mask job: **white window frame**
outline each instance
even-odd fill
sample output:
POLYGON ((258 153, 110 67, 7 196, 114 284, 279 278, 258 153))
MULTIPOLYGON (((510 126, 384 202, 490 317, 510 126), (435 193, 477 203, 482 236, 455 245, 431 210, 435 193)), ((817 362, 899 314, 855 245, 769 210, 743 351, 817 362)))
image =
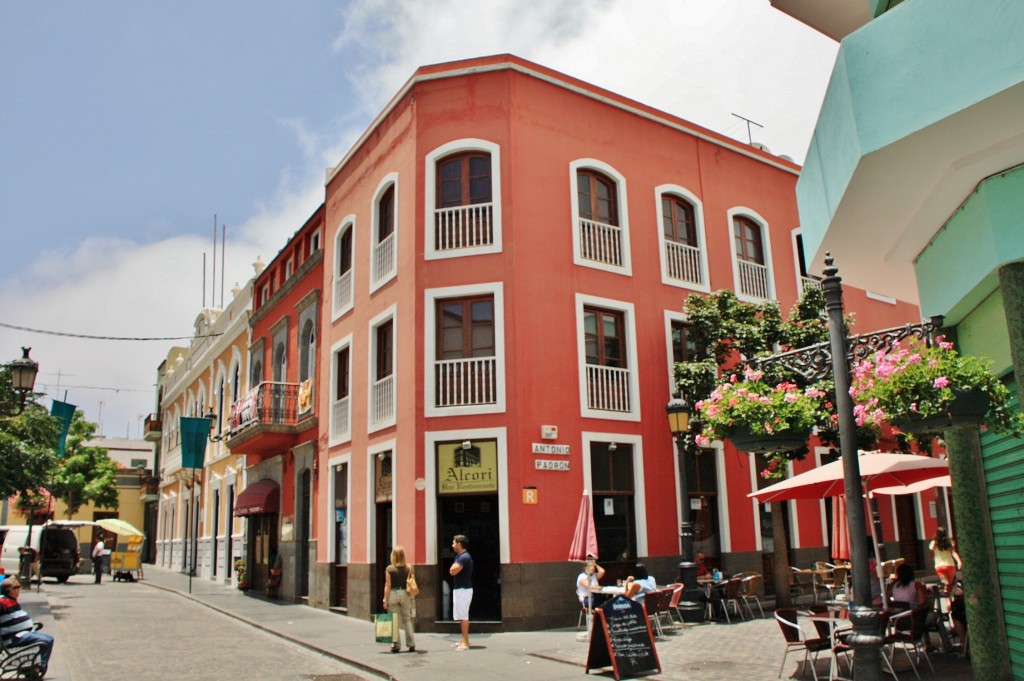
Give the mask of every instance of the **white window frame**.
POLYGON ((355 251, 356 229, 357 222, 355 214, 348 214, 341 220, 334 236, 331 278, 332 322, 336 321, 354 308, 354 286, 356 263, 355 251), (335 294, 339 277, 338 271, 340 266, 340 240, 345 233, 346 229, 351 230, 353 246, 352 251, 352 261, 350 265, 349 274, 352 280, 350 288, 353 292, 348 301, 343 301, 340 306, 335 294))
POLYGON ((575 296, 578 374, 578 382, 581 417, 592 418, 640 422, 641 408, 639 386, 639 368, 637 350, 636 320, 634 304, 626 302, 577 293, 575 296), (630 408, 629 412, 616 412, 590 409, 587 404, 587 384, 585 334, 585 307, 595 307, 622 312, 624 319, 624 329, 626 336, 626 357, 629 374, 630 408))
POLYGON ((662 283, 666 285, 710 294, 710 282, 707 241, 706 236, 703 203, 697 196, 682 186, 673 184, 663 184, 655 187, 655 203, 657 219, 656 227, 659 245, 659 257, 661 269, 662 283), (687 201, 693 206, 700 264, 700 283, 696 284, 682 281, 669 276, 666 254, 668 242, 664 234, 664 214, 662 200, 665 194, 679 196, 687 201))
POLYGON ((428 153, 424 160, 424 260, 432 260, 496 253, 502 252, 501 156, 500 146, 487 140, 475 138, 466 138, 452 141, 438 147, 428 153), (477 151, 489 153, 491 157, 491 167, 492 221, 493 241, 490 245, 477 247, 451 250, 439 250, 435 248, 434 232, 436 201, 436 162, 450 154, 477 151))
POLYGON ((370 275, 369 290, 371 294, 389 282, 397 277, 398 261, 398 250, 400 230, 400 205, 399 176, 397 172, 390 172, 382 179, 374 193, 371 204, 371 224, 370 275), (379 220, 379 200, 386 191, 392 184, 394 188, 394 203, 393 212, 394 228, 392 233, 394 250, 393 265, 390 272, 382 273, 376 271, 376 249, 379 243, 377 239, 379 220))
MULTIPOLYGON (((583 471, 583 488, 593 492, 592 478, 591 449, 592 444, 614 442, 618 444, 627 444, 632 447, 633 457, 635 529, 637 544, 637 556, 648 556, 647 512, 647 504, 643 447, 643 438, 639 434, 583 431, 581 435, 581 447, 583 471)), ((678 482, 678 473, 675 478, 678 482)))
POLYGON ((425 476, 424 497, 423 501, 426 555, 424 565, 438 562, 438 551, 439 543, 444 542, 446 547, 450 538, 437 537, 437 477, 435 451, 437 443, 444 442, 470 440, 495 440, 497 449, 499 521, 499 559, 502 564, 511 563, 510 537, 509 474, 507 431, 505 427, 437 431, 428 431, 424 433, 423 459, 425 476))
POLYGON ((756 304, 768 301, 777 301, 777 296, 774 278, 774 271, 771 242, 771 234, 768 223, 764 218, 751 208, 740 206, 731 208, 727 212, 727 227, 733 277, 733 290, 739 300, 756 304), (735 246, 734 217, 744 217, 751 220, 760 227, 764 251, 768 293, 767 298, 763 299, 743 294, 740 289, 739 261, 735 246))
POLYGON ((330 352, 331 362, 331 370, 330 383, 328 387, 328 447, 334 447, 351 441, 352 431, 352 421, 353 383, 352 379, 353 359, 353 348, 352 344, 353 334, 349 333, 331 346, 330 352), (348 419, 349 427, 347 432, 335 437, 334 416, 334 406, 335 402, 334 395, 337 379, 338 370, 337 361, 337 353, 347 347, 349 351, 349 386, 348 395, 349 399, 348 410, 348 419))
POLYGON ((309 248, 309 256, 311 256, 317 251, 321 249, 321 231, 322 230, 318 229, 311 233, 310 237, 309 248))
POLYGON ((434 417, 460 415, 504 413, 506 409, 506 395, 503 294, 503 282, 488 282, 472 285, 424 289, 424 417, 434 417), (436 360, 436 341, 437 333, 436 304, 438 300, 464 297, 491 295, 493 299, 495 356, 496 403, 492 404, 440 408, 435 405, 434 398, 436 385, 435 374, 433 370, 436 360))
POLYGON ((682 312, 670 310, 665 310, 664 315, 666 350, 666 360, 668 371, 668 388, 669 400, 673 397, 675 392, 674 371, 674 363, 672 341, 672 322, 678 322, 688 324, 688 316, 682 312))
POLYGON ((366 395, 367 415, 367 432, 372 433, 396 425, 397 421, 398 369, 398 343, 397 302, 371 319, 368 325, 368 338, 366 395), (392 393, 392 417, 375 424, 372 422, 373 410, 373 390, 376 377, 377 344, 376 339, 377 329, 389 320, 392 322, 393 344, 392 348, 393 354, 392 362, 393 366, 392 377, 393 382, 392 393))
POLYGON ((628 276, 632 276, 629 220, 626 181, 625 177, 614 168, 606 163, 592 158, 582 158, 570 162, 569 167, 571 218, 573 245, 573 262, 577 265, 628 276), (581 254, 579 227, 580 214, 579 209, 577 183, 577 171, 586 169, 598 171, 614 180, 616 185, 619 227, 621 231, 622 263, 621 267, 606 264, 583 258, 581 254))

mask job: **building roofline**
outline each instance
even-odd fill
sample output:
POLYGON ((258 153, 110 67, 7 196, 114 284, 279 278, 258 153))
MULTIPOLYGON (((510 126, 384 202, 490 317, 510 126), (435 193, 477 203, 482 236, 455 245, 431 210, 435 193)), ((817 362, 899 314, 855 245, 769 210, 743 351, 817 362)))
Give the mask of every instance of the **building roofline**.
POLYGON ((531 77, 663 125, 796 175, 801 171, 799 165, 742 143, 680 118, 597 86, 510 54, 501 54, 424 66, 420 67, 389 101, 381 112, 360 136, 337 165, 327 171, 325 185, 330 183, 398 104, 417 84, 422 83, 477 74, 509 70, 531 77))

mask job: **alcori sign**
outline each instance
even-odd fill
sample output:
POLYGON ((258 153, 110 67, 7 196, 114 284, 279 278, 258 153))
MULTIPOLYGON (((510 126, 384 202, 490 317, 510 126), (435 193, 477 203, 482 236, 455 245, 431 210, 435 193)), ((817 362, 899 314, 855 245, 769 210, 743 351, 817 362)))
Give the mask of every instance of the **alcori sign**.
POLYGON ((497 442, 492 440, 472 443, 444 443, 437 446, 438 495, 497 492, 497 442))

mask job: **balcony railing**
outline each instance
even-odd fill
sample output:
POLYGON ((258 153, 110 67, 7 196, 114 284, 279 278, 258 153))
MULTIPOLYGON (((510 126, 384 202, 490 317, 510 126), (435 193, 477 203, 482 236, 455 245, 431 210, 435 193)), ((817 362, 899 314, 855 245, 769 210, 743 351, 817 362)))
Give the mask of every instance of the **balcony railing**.
POLYGON ((296 421, 299 385, 290 383, 264 382, 248 392, 232 405, 230 419, 230 432, 234 433, 253 425, 294 425, 296 421))
POLYGON ((388 278, 394 271, 396 265, 395 260, 395 234, 392 233, 375 245, 373 267, 374 283, 378 283, 388 278))
POLYGON ((629 370, 621 368, 592 365, 587 364, 586 368, 588 409, 619 412, 627 412, 631 410, 629 370))
POLYGON ((740 293, 749 297, 762 300, 770 299, 768 270, 767 266, 744 260, 738 260, 739 284, 740 293))
POLYGON ((494 243, 492 212, 493 212, 493 203, 483 203, 445 208, 435 210, 435 250, 441 251, 488 246, 494 243))
POLYGON ((371 392, 371 423, 375 425, 386 422, 394 418, 395 412, 394 376, 390 375, 375 382, 372 387, 371 392))
POLYGON ((334 281, 334 294, 333 309, 335 313, 352 306, 353 297, 352 276, 352 270, 350 269, 334 281))
POLYGON ((665 257, 668 277, 683 282, 699 285, 703 283, 701 260, 701 252, 699 248, 676 242, 666 241, 665 246, 666 250, 665 257))
POLYGON ((613 266, 622 266, 622 231, 620 227, 590 220, 583 218, 579 218, 579 231, 580 251, 582 258, 613 266))
POLYGON ((471 406, 497 403, 496 357, 488 358, 473 358, 450 360, 440 360, 435 363, 435 407, 471 406))
POLYGON ((151 414, 146 417, 144 423, 144 440, 152 442, 157 442, 160 440, 162 432, 162 421, 158 414, 151 414))
POLYGON ((335 439, 344 437, 349 435, 351 430, 350 419, 350 397, 347 396, 334 402, 332 406, 331 417, 331 438, 335 439))
POLYGON ((801 294, 804 290, 811 289, 821 289, 822 286, 820 278, 809 276, 801 276, 801 294))

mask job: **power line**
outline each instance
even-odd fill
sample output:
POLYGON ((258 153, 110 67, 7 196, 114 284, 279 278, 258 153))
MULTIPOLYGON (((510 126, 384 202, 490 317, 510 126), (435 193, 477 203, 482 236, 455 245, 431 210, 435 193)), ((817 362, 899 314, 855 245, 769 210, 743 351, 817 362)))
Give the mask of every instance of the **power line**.
POLYGON ((121 341, 163 341, 188 340, 220 336, 222 333, 210 333, 203 336, 161 337, 133 337, 105 336, 54 331, 37 329, 0 322, 0 327, 33 333, 76 338, 87 339, 121 341))
MULTIPOLYGON (((102 391, 125 392, 135 392, 152 393, 154 389, 139 389, 115 387, 93 386, 81 385, 54 384, 54 387, 61 389, 104 390, 102 391)), ((50 387, 50 384, 45 383, 41 383, 39 387, 46 388, 50 387)))

